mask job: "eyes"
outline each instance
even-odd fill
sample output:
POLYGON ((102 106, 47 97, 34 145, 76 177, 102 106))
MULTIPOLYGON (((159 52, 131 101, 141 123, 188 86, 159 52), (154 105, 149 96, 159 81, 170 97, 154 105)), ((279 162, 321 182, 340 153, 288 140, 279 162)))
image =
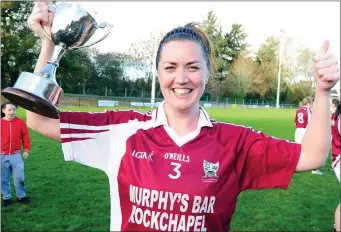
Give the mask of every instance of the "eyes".
MULTIPOLYGON (((194 72, 200 69, 198 66, 192 65, 187 67, 188 71, 193 72, 194 72)), ((176 70, 176 66, 172 65, 170 66, 166 66, 164 69, 168 72, 172 72, 176 70)))

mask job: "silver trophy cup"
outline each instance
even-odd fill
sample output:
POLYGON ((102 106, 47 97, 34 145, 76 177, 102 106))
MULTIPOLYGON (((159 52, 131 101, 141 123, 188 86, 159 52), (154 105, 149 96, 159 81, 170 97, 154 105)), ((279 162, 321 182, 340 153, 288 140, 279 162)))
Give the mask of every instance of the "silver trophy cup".
MULTIPOLYGON (((19 76, 14 86, 5 88, 2 92, 3 96, 15 104, 32 112, 51 118, 59 119, 59 112, 57 108, 60 99, 63 93, 62 88, 56 83, 56 70, 63 55, 67 52, 82 48, 88 47, 101 41, 109 35, 112 26, 107 23, 102 23, 98 24, 92 16, 78 5, 71 3, 61 2, 54 6, 54 16, 51 31, 51 37, 49 37, 54 44, 54 50, 52 55, 47 64, 40 73, 36 73, 22 72, 19 76), (103 37, 92 43, 84 45, 91 37, 97 29, 103 29, 107 29, 103 37)), ((48 36, 45 30, 43 29, 44 33, 48 36)))

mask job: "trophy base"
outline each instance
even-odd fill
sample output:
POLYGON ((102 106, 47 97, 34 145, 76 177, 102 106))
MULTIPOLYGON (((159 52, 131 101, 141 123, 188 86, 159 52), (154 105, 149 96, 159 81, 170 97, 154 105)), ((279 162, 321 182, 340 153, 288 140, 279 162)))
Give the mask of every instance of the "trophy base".
POLYGON ((55 106, 45 99, 30 93, 21 89, 11 87, 7 87, 2 91, 2 95, 7 99, 13 103, 27 110, 49 118, 59 119, 60 115, 58 110, 55 106))

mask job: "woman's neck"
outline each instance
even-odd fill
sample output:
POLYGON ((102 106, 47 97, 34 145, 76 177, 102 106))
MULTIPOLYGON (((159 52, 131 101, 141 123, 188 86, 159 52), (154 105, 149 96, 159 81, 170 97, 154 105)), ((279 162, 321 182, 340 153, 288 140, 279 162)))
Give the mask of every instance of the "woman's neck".
POLYGON ((174 109, 172 105, 164 103, 164 108, 166 115, 169 127, 170 127, 175 131, 178 136, 184 136, 196 130, 197 128, 198 123, 200 115, 200 111, 199 106, 195 106, 185 111, 181 111, 174 109))

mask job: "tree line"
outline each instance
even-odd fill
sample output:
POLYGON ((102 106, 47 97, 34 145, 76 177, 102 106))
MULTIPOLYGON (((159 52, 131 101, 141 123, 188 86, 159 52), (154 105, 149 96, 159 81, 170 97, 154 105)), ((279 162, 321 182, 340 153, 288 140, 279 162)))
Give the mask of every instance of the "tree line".
MULTIPOLYGON (((250 46, 247 42, 248 36, 241 24, 232 24, 230 31, 224 32, 215 14, 211 9, 201 23, 203 28, 213 43, 215 55, 216 70, 210 79, 206 90, 203 96, 203 100, 223 100, 227 98, 261 100, 271 101, 276 99, 280 38, 276 36, 269 37, 259 47, 255 53, 251 53, 250 46)), ((140 39, 131 45, 130 50, 125 53, 117 53, 113 52, 103 53, 92 47, 69 52, 64 55, 57 70, 57 81, 66 93, 88 94, 135 97, 140 97, 140 90, 151 93, 152 73, 152 60, 154 56, 155 46, 162 36, 164 32, 157 34, 152 34, 146 39, 140 39)), ((36 38, 27 26, 26 21, 32 9, 34 2, 1 1, 1 36, 2 40, 1 49, 1 87, 13 86, 20 73, 24 71, 33 72, 38 57, 40 46, 40 40, 36 38)), ((287 38, 284 51, 282 67, 280 101, 291 103, 298 103, 304 96, 313 96, 313 80, 310 69, 311 61, 314 53, 306 48, 297 48, 292 38, 287 38), (301 80, 295 80, 296 76, 302 76, 301 80)), ((160 92, 158 83, 156 83, 156 90, 160 92)))

